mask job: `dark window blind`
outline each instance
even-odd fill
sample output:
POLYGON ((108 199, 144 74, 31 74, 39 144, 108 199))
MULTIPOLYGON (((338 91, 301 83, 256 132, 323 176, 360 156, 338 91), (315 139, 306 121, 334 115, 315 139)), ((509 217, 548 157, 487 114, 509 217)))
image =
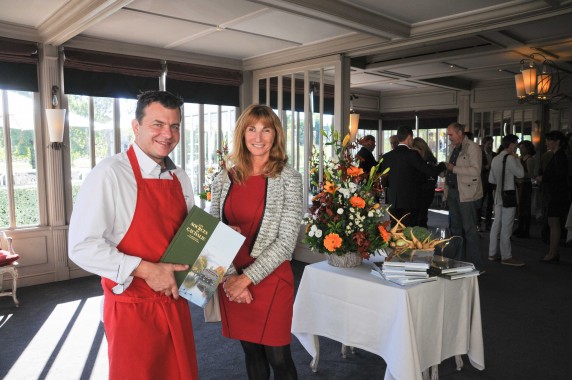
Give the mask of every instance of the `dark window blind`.
POLYGON ((183 98, 185 102, 207 104, 231 106, 239 107, 239 87, 242 82, 242 73, 238 70, 193 64, 176 62, 167 62, 167 75, 166 86, 167 90, 183 98))
POLYGON ((0 38, 0 88, 10 90, 27 91, 38 92, 38 74, 37 70, 38 54, 38 48, 36 42, 31 42, 4 38, 0 38))
POLYGON ((106 97, 136 98, 143 91, 159 89, 159 78, 162 73, 162 68, 159 60, 139 57, 66 48, 64 64, 64 80, 65 92, 69 94, 106 97))

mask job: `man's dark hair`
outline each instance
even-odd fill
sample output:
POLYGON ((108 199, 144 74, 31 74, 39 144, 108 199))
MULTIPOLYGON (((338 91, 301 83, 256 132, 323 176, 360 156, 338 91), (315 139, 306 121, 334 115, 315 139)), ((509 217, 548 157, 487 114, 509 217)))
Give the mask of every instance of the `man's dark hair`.
POLYGON ((375 141, 375 137, 372 135, 366 135, 361 139, 363 142, 370 141, 375 141))
POLYGON ((135 113, 135 117, 140 124, 144 115, 144 109, 149 105, 156 102, 160 103, 164 107, 170 109, 178 109, 180 117, 182 116, 181 109, 183 105, 183 100, 171 93, 166 91, 151 91, 142 92, 138 97, 138 99, 135 113))
POLYGON ((566 138, 563 132, 562 132, 558 130, 554 130, 545 134, 545 138, 548 140, 554 141, 558 141, 561 148, 566 146, 566 138))
POLYGON ((413 133, 411 128, 407 126, 401 126, 399 127, 398 127, 396 135, 397 135, 398 142, 400 142, 400 143, 406 140, 408 136, 413 136, 413 133))
POLYGON ((512 134, 507 134, 509 135, 505 135, 502 139, 502 145, 504 149, 507 149, 512 143, 517 144, 518 142, 518 138, 516 135, 512 134))

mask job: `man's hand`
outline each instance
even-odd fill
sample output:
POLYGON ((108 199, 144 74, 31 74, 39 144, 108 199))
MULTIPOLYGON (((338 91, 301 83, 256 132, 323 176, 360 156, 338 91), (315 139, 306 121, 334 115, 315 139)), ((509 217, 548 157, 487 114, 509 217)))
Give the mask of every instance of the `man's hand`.
POLYGON ((448 162, 445 162, 445 164, 447 168, 447 170, 452 172, 455 166, 455 165, 452 164, 448 162))
POLYGON ((133 276, 142 278, 149 286, 149 287, 155 291, 160 292, 168 296, 172 295, 175 300, 179 298, 178 288, 174 276, 174 272, 187 270, 190 266, 181 264, 161 263, 153 263, 143 260, 142 260, 138 267, 132 272, 133 276))

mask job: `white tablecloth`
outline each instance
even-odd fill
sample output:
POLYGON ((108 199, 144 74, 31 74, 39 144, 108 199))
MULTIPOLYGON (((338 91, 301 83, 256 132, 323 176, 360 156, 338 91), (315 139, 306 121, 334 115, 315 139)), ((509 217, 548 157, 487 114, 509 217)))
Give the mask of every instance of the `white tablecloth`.
POLYGON ((295 300, 292 332, 314 359, 318 353, 317 335, 324 336, 347 345, 363 349, 381 356, 387 364, 385 379, 420 379, 424 370, 454 355, 468 354, 473 367, 484 370, 484 359, 478 281, 476 277, 453 280, 441 279, 404 288, 370 274, 370 262, 355 268, 337 268, 322 262, 306 266, 295 300))

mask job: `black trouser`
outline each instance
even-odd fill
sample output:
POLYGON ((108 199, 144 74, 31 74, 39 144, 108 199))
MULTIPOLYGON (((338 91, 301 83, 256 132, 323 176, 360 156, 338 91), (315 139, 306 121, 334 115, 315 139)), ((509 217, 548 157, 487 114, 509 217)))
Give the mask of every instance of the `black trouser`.
POLYGON ((297 380, 297 372, 291 354, 290 345, 280 346, 268 346, 244 341, 240 341, 245 355, 245 359, 249 380, 266 380, 270 378, 270 365, 273 371, 275 380, 297 380))

